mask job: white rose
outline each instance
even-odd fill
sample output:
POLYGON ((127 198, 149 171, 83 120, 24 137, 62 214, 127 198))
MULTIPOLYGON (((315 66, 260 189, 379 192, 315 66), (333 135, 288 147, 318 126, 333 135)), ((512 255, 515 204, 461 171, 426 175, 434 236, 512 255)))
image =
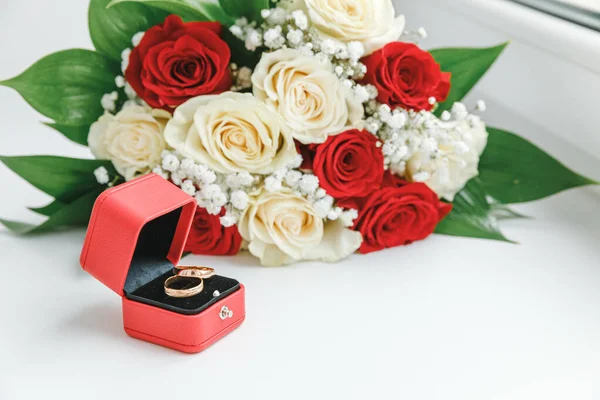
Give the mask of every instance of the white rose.
POLYGON ((168 144, 183 155, 220 173, 231 173, 246 172, 260 174, 268 174, 289 164, 296 159, 297 153, 290 130, 283 119, 250 94, 228 92, 218 95, 200 96, 189 100, 177 108, 172 119, 165 129, 165 138, 168 144))
POLYGON ((150 172, 153 168, 161 162, 161 154, 166 148, 166 143, 163 137, 163 132, 166 122, 170 118, 170 114, 163 110, 149 109, 136 105, 128 105, 115 115, 107 113, 100 117, 98 121, 91 125, 88 139, 88 143, 92 152, 96 158, 111 160, 117 171, 128 180, 150 172))
POLYGON ((440 197, 452 201, 457 193, 464 188, 468 181, 477 176, 480 157, 487 143, 488 135, 485 124, 478 118, 474 118, 470 121, 464 120, 446 123, 460 129, 462 145, 439 145, 438 148, 440 152, 439 156, 433 159, 428 155, 418 152, 407 162, 407 172, 409 180, 414 180, 419 173, 425 173, 429 176, 423 181, 440 197))
POLYGON ((395 11, 392 0, 304 0, 304 4, 300 1, 294 2, 292 7, 306 10, 313 25, 323 38, 331 38, 343 42, 357 41, 362 43, 365 49, 365 54, 369 55, 389 43, 397 40, 402 35, 405 25, 405 20, 404 16, 395 17, 395 11))
POLYGON ((249 206, 242 215, 238 227, 243 239, 248 242, 248 250, 255 256, 259 258, 263 266, 279 266, 303 260, 318 260, 328 262, 335 262, 352 254, 359 248, 362 242, 361 234, 345 227, 341 221, 332 221, 325 223, 322 218, 318 217, 314 207, 305 199, 285 189, 281 192, 271 193, 263 190, 251 198, 249 206))
POLYGON ((331 70, 331 65, 321 63, 314 57, 302 55, 299 51, 291 49, 283 49, 270 53, 264 54, 255 69, 252 79, 255 96, 281 115, 292 129, 294 138, 305 144, 325 142, 329 135, 336 135, 352 127, 359 127, 364 113, 363 107, 350 88, 344 86, 331 70))

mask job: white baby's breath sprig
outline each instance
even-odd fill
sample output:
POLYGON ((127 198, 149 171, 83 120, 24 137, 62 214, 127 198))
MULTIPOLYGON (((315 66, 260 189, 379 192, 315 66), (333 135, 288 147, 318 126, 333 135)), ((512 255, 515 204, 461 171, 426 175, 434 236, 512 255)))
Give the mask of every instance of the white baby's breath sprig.
POLYGON ((263 37, 263 41, 266 47, 270 49, 279 49, 284 45, 286 41, 286 37, 284 37, 282 33, 283 30, 280 24, 276 26, 268 29, 264 32, 263 37))
MULTIPOLYGON (((455 103, 452 108, 441 113, 439 118, 429 111, 415 111, 398 108, 393 110, 388 105, 369 102, 365 108, 367 115, 365 122, 366 129, 377 135, 380 140, 386 169, 399 176, 414 182, 426 182, 441 196, 451 200, 456 192, 472 177, 476 175, 479 155, 485 145, 486 140, 485 125, 480 118, 470 113, 463 103, 455 103)), ((482 103, 477 108, 484 108, 482 103)), ((430 100, 435 104, 435 98, 430 100)))
POLYGON ((103 165, 95 170, 94 171, 94 175, 98 183, 102 185, 105 185, 109 183, 110 179, 108 171, 103 165))
POLYGON ((476 111, 483 112, 484 112, 487 110, 487 106, 484 100, 478 100, 476 104, 476 111))
POLYGON ((116 103, 119 97, 117 90, 103 95, 101 99, 101 105, 103 109, 107 112, 115 113, 116 109, 116 103))
POLYGON ((297 169, 303 161, 299 155, 297 160, 286 167, 265 178, 264 183, 265 190, 272 192, 278 191, 285 187, 293 190, 296 195, 306 198, 313 206, 318 216, 326 220, 335 220, 342 218, 345 226, 352 226, 354 220, 358 215, 356 210, 344 209, 335 206, 335 200, 327 194, 325 190, 319 186, 319 181, 318 177, 311 173, 303 172, 297 169))
POLYGON ((174 183, 190 196, 194 196, 199 206, 205 208, 209 214, 218 215, 225 209, 225 215, 221 217, 221 221, 224 226, 231 226, 237 223, 242 211, 247 207, 249 199, 248 193, 254 189, 260 178, 246 172, 227 174, 216 173, 205 165, 197 163, 190 159, 183 157, 174 151, 166 150, 161 155, 162 161, 161 165, 154 168, 153 172, 174 183))
POLYGON ((120 75, 115 78, 115 85, 119 88, 124 88, 126 84, 125 77, 120 75))
POLYGON ((133 47, 137 47, 139 45, 143 38, 145 34, 145 31, 139 31, 141 32, 137 32, 132 38, 132 43, 133 47))
POLYGON ((356 211, 344 209, 336 206, 334 199, 319 187, 319 180, 315 175, 298 170, 303 161, 300 155, 286 166, 266 176, 252 174, 245 172, 226 174, 215 173, 206 166, 183 157, 174 151, 168 150, 162 153, 162 164, 154 168, 153 172, 174 183, 190 196, 194 196, 199 206, 205 208, 209 214, 217 215, 226 210, 220 218, 221 224, 226 227, 232 226, 238 223, 239 219, 250 203, 251 195, 261 188, 269 192, 278 192, 285 188, 292 189, 296 194, 305 198, 314 206, 318 216, 326 220, 342 220, 345 226, 351 226, 357 215, 356 211))
POLYGON ((240 68, 235 64, 230 64, 231 75, 234 83, 231 88, 232 91, 241 91, 252 87, 252 83, 251 79, 253 70, 244 66, 240 68))
POLYGON ((423 27, 421 27, 416 30, 405 30, 402 35, 400 39, 404 42, 411 42, 418 43, 422 40, 427 39, 428 35, 428 34, 427 30, 423 27))
MULTIPOLYGON (((115 86, 120 90, 104 94, 101 100, 102 108, 107 112, 113 113, 117 112, 117 104, 124 105, 135 104, 147 107, 148 106, 137 94, 131 85, 126 80, 124 76, 129 64, 132 48, 125 48, 121 54, 121 68, 122 74, 115 77, 115 86), (119 97, 119 93, 124 93, 127 99, 118 103, 119 97)), ((131 42, 134 47, 138 46, 146 33, 142 31, 143 32, 138 32, 132 37, 131 42)))
MULTIPOLYGON (((310 25, 310 21, 303 10, 289 11, 283 8, 278 7, 260 12, 265 20, 259 25, 254 22, 250 23, 244 18, 239 19, 230 29, 231 33, 244 42, 247 49, 251 51, 267 52, 285 48, 297 49, 304 55, 314 56, 320 61, 325 64, 331 65, 332 71, 349 87, 354 89, 356 94, 361 101, 365 102, 376 97, 371 92, 355 82, 366 74, 366 66, 359 61, 365 54, 365 49, 362 43, 358 41, 351 41, 347 43, 327 38, 323 39, 310 25)), ((237 90, 240 85, 235 85, 237 90)))
POLYGON ((121 56, 122 61, 121 62, 121 70, 124 75, 129 65, 130 56, 132 51, 132 49, 131 48, 127 48, 122 51, 121 56))
POLYGON ((122 178, 121 176, 117 174, 111 177, 109 171, 103 165, 94 170, 94 175, 97 182, 101 185, 105 185, 110 188, 119 183, 122 178))

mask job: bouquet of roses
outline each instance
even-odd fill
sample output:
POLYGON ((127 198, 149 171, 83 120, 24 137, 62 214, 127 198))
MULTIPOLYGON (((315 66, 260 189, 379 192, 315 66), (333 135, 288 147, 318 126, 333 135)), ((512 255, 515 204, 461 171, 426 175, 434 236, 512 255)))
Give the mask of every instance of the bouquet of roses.
POLYGON ((367 253, 424 239, 434 232, 459 236, 506 240, 498 228, 499 217, 519 217, 506 205, 544 198, 565 189, 595 183, 571 171, 527 141, 511 133, 487 127, 478 114, 486 110, 483 100, 471 108, 460 102, 501 53, 506 44, 490 48, 422 50, 416 43, 427 35, 425 29, 406 30, 404 16, 396 16, 392 0, 218 0, 91 0, 89 11, 90 34, 96 50, 67 50, 44 57, 19 76, 0 83, 18 91, 36 110, 53 120, 46 124, 78 143, 91 148, 95 161, 48 156, 0 157, 2 162, 33 185, 55 198, 50 205, 32 210, 49 218, 38 226, 0 219, 10 229, 24 234, 87 224, 95 198, 107 187, 150 173, 157 173, 197 199, 198 208, 186 250, 198 254, 233 255, 245 248, 266 266, 277 266, 303 260, 337 261, 357 251, 367 253))

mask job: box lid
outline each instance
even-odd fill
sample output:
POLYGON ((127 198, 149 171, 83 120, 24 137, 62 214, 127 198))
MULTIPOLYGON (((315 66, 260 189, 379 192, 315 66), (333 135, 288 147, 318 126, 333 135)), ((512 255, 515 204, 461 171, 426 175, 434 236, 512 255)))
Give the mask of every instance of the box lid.
POLYGON ((180 261, 196 208, 195 200, 174 185, 155 174, 150 174, 107 190, 101 194, 95 202, 80 259, 83 268, 119 295, 129 292, 165 273, 180 261))

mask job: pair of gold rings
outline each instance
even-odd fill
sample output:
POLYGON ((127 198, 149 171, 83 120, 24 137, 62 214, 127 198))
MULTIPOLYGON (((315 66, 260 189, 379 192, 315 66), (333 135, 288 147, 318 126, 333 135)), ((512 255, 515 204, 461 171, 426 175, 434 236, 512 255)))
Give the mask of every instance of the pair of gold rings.
POLYGON ((204 279, 208 279, 214 276, 215 272, 213 268, 198 266, 179 266, 175 268, 176 273, 165 281, 164 286, 165 293, 170 297, 179 298, 186 298, 194 296, 202 292, 204 288, 204 279), (188 288, 176 289, 172 287, 176 282, 183 280, 188 280, 191 278, 199 282, 195 285, 188 288))

